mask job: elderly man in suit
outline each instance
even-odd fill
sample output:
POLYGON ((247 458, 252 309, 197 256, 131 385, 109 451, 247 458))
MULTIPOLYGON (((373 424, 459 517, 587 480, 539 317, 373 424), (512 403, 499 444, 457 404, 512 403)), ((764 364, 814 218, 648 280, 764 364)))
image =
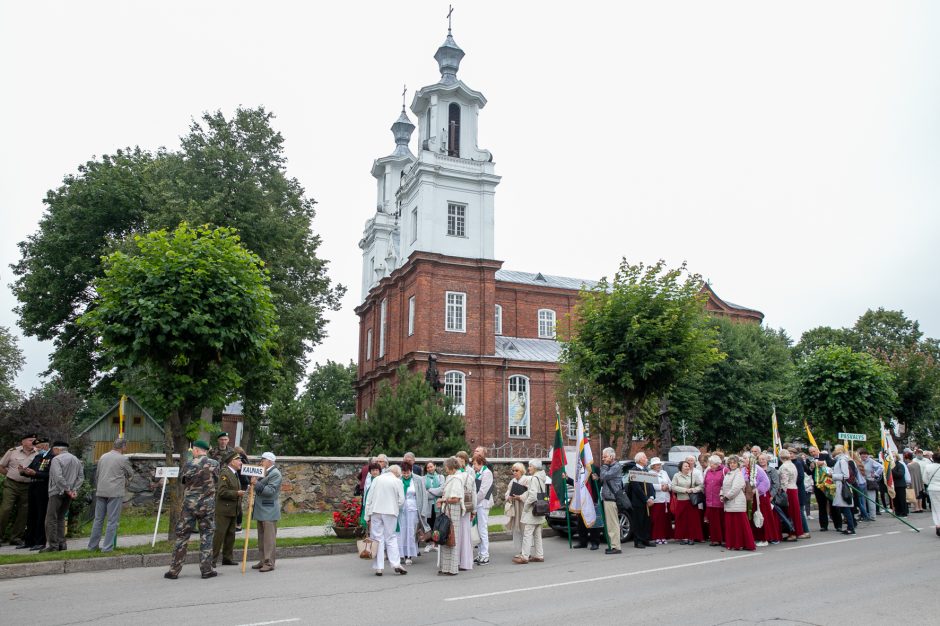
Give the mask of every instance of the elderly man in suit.
POLYGON ((256 476, 252 478, 252 487, 255 492, 255 502, 253 512, 253 518, 257 523, 258 530, 259 562, 251 567, 261 572, 271 572, 275 567, 275 560, 277 523, 280 518, 280 507, 279 494, 281 489, 282 477, 280 470, 276 467, 276 456, 271 452, 263 452, 261 464, 265 471, 264 477, 259 480, 256 476))
POLYGON ((216 491, 215 523, 216 527, 213 542, 212 565, 216 567, 219 555, 222 554, 222 565, 237 565, 233 555, 236 531, 236 517, 241 508, 241 499, 245 492, 242 488, 239 475, 242 464, 241 458, 232 449, 222 454, 221 460, 224 465, 220 472, 219 482, 216 491))
POLYGON ((369 524, 371 538, 380 544, 375 553, 373 568, 377 577, 383 574, 385 554, 397 574, 408 574, 400 564, 400 555, 396 531, 398 516, 405 499, 400 466, 392 464, 386 473, 380 475, 372 481, 366 503, 365 517, 369 524))

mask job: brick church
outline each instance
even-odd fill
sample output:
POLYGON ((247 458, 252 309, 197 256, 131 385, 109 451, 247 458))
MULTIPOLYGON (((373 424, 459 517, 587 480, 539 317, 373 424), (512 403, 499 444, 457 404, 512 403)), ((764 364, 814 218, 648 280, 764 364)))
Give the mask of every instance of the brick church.
MULTIPOLYGON (((429 355, 435 355, 443 392, 451 396, 466 419, 466 438, 472 446, 502 447, 518 443, 516 449, 546 449, 554 438, 555 394, 561 348, 555 332, 564 331, 582 286, 592 287, 595 281, 503 269, 494 249, 495 190, 500 181, 490 152, 477 146, 479 112, 486 104, 486 97, 456 77, 463 54, 448 29, 447 37, 434 56, 442 78, 415 93, 410 107, 418 122, 417 157, 409 148, 415 128, 404 107, 391 128, 396 146, 390 155, 375 160, 371 172, 377 183, 376 213, 367 221, 359 246, 362 251, 362 303, 355 309, 360 321, 357 393, 357 415, 367 419, 381 382, 392 379, 399 365, 420 373, 426 371, 429 355)), ((724 301, 706 284, 707 308, 719 315, 760 323, 763 313, 724 301)))

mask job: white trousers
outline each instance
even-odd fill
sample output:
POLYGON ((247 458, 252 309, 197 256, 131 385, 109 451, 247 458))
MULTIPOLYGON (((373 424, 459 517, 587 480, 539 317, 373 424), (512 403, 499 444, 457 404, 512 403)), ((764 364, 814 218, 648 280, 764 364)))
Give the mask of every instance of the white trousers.
POLYGON ((400 567, 400 555, 396 529, 398 517, 390 514, 372 514, 371 519, 371 538, 379 543, 372 569, 379 570, 384 569, 385 554, 393 568, 400 567))
POLYGON ((490 509, 488 508, 477 508, 476 513, 476 520, 481 542, 478 547, 478 553, 479 557, 489 557, 488 524, 488 520, 490 509))

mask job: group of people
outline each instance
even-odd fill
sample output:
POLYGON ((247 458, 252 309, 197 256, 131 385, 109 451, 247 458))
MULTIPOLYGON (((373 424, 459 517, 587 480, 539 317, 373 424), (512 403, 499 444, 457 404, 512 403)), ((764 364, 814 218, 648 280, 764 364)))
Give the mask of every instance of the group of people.
POLYGON ((4 541, 18 548, 44 552, 66 550, 66 515, 73 500, 75 500, 84 481, 84 470, 82 462, 70 452, 68 442, 59 440, 53 441, 33 433, 22 436, 20 445, 7 450, 0 461, 0 472, 4 477, 2 502, 0 506, 0 542, 4 541))
MULTIPOLYGON (((489 513, 494 503, 495 476, 488 464, 485 448, 479 447, 471 454, 461 451, 443 461, 440 474, 434 461, 427 463, 423 469, 415 465, 415 457, 411 452, 404 454, 401 465, 389 465, 386 455, 376 455, 362 471, 360 487, 363 497, 361 520, 375 546, 371 567, 376 575, 383 576, 387 562, 396 574, 407 574, 407 567, 423 553, 437 552, 439 576, 452 576, 490 562, 489 545, 489 513), (446 517, 449 522, 447 536, 439 538, 436 545, 429 541, 439 517, 446 517), (429 543, 422 551, 419 545, 422 540, 429 543)), ((534 513, 536 499, 547 493, 547 480, 540 460, 534 459, 525 468, 520 462, 512 466, 513 476, 504 495, 507 527, 513 534, 514 555, 512 561, 518 564, 544 561, 541 532, 544 516, 534 513)))
POLYGON ((179 519, 174 531, 176 539, 171 564, 164 577, 173 580, 178 578, 184 562, 191 534, 198 528, 200 539, 200 572, 203 579, 216 577, 220 556, 222 565, 238 565, 234 555, 235 536, 240 529, 244 496, 251 490, 255 491, 251 517, 257 527, 258 561, 250 567, 262 573, 275 570, 277 525, 280 518, 280 494, 283 476, 276 464, 276 455, 269 451, 262 453, 260 463, 264 475, 248 478, 242 474, 242 466, 249 460, 242 450, 229 447, 229 435, 223 432, 218 435, 216 446, 211 448, 205 440, 197 440, 192 445, 191 454, 180 474, 184 492, 179 519))
POLYGON ((810 446, 806 455, 791 447, 779 450, 775 464, 773 455, 756 446, 739 454, 688 456, 670 479, 661 460, 639 453, 635 458, 636 469, 645 475, 623 486, 621 466, 611 448, 603 450, 601 480, 607 530, 611 545, 607 554, 620 553, 617 505, 618 491, 627 490, 635 548, 644 548, 676 541, 683 546, 706 542, 732 550, 754 550, 758 547, 809 538, 810 495, 817 497, 820 532, 828 532, 830 519, 835 530, 846 535, 855 535, 858 521, 872 521, 889 507, 885 501, 879 510, 876 500, 883 484, 898 518, 907 515, 906 503, 921 498, 930 504, 938 537, 940 527, 940 466, 929 452, 911 451, 907 463, 896 457, 889 463, 893 486, 884 481, 884 466, 864 449, 852 453, 840 444, 829 453, 810 446), (906 488, 913 480, 915 488, 906 488))

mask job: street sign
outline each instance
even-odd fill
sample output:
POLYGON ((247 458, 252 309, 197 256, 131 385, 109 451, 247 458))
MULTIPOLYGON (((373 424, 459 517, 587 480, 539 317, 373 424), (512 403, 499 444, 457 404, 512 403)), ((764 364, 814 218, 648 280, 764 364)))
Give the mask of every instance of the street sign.
POLYGON ((867 441, 867 435, 858 433, 845 433, 841 432, 837 434, 837 439, 845 441, 867 441))
POLYGON ((263 466, 259 466, 243 465, 241 469, 241 475, 252 477, 257 477, 261 478, 265 475, 263 466))
POLYGON ((179 476, 179 467, 160 466, 156 468, 155 475, 156 478, 175 478, 179 476))
POLYGON ((660 475, 656 472, 634 470, 628 471, 628 477, 631 482, 640 482, 652 484, 659 484, 660 480, 660 475))

